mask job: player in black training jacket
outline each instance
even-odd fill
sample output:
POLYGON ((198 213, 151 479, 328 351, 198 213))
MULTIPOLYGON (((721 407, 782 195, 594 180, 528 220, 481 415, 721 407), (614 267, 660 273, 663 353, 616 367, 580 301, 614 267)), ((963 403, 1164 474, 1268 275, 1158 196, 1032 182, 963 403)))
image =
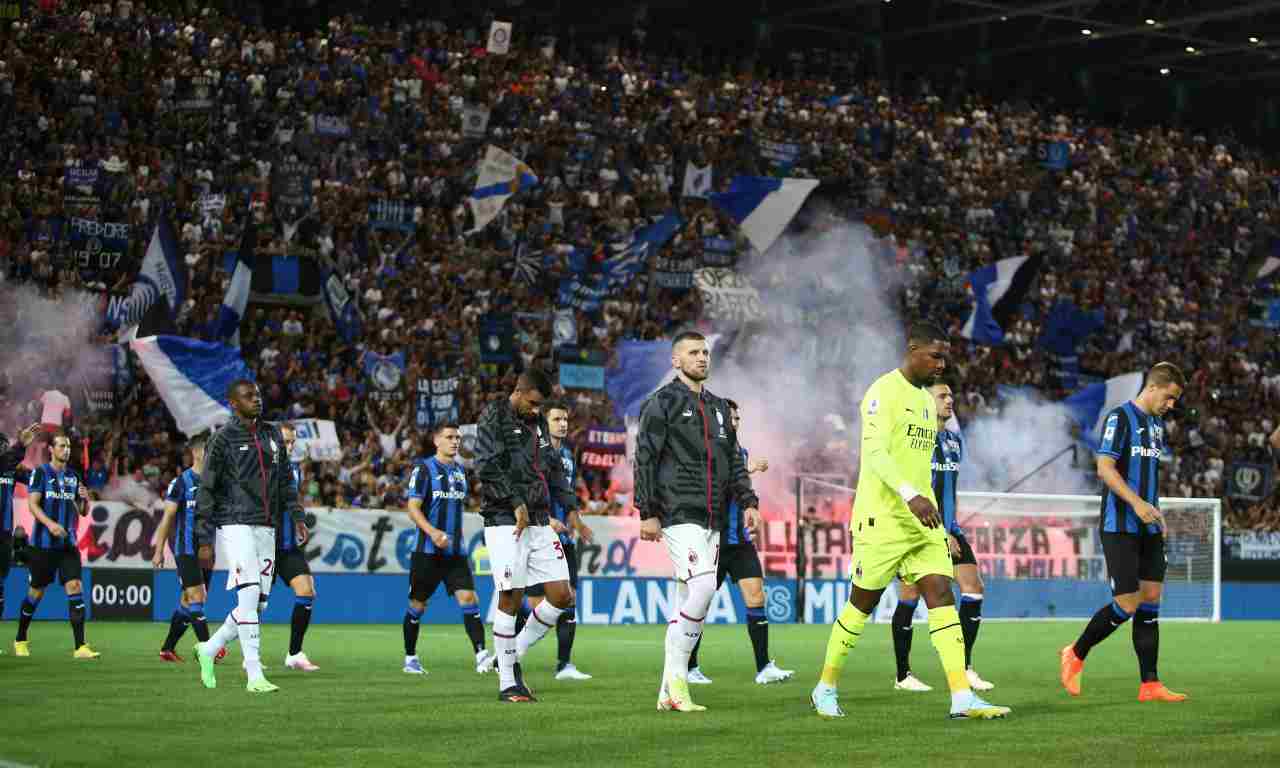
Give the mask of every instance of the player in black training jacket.
POLYGON ((645 541, 664 541, 678 585, 679 609, 666 634, 664 668, 657 704, 659 711, 695 712, 705 709, 691 701, 687 677, 690 655, 701 636, 706 613, 715 594, 721 530, 726 526, 729 502, 734 500, 742 511, 747 529, 758 537, 760 522, 757 497, 753 492, 727 402, 706 390, 704 384, 710 373, 710 349, 703 335, 687 331, 674 339, 671 359, 678 376, 655 392, 641 408, 634 472, 635 504, 641 518, 641 538, 645 541))
POLYGON ((549 524, 553 500, 572 512, 580 508, 579 500, 565 483, 560 457, 552 445, 548 426, 540 414, 542 404, 552 391, 547 374, 533 369, 522 373, 511 396, 490 403, 479 418, 475 469, 482 488, 485 545, 488 551, 498 604, 493 624, 494 645, 498 658, 500 700, 512 703, 534 701, 532 693, 524 683, 519 663, 525 652, 554 626, 564 612, 574 610, 566 558, 560 540, 549 524), (517 637, 515 630, 516 618, 526 586, 543 583, 545 596, 517 637))
POLYGON ((277 547, 276 528, 288 513, 295 520, 303 519, 283 435, 278 427, 261 420, 262 400, 258 386, 250 380, 237 380, 228 389, 228 400, 234 416, 210 438, 197 499, 197 526, 203 528, 207 519, 216 529, 216 548, 227 564, 227 589, 236 593, 235 606, 224 623, 208 641, 195 645, 203 684, 208 688, 217 687, 213 660, 230 641, 238 637, 243 653, 249 693, 267 693, 279 690, 263 676, 260 655, 259 616, 268 599, 273 581, 277 547))

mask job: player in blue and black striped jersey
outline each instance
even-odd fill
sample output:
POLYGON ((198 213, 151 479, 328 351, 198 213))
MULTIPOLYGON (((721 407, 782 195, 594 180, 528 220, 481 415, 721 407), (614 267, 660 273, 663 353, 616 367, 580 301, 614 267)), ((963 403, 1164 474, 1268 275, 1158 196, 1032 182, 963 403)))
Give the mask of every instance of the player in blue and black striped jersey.
POLYGON ((473 647, 477 673, 484 673, 493 669, 494 656, 485 649, 484 625, 479 616, 479 607, 462 528, 464 507, 468 492, 468 482, 464 468, 456 460, 461 440, 458 425, 454 423, 439 423, 433 430, 434 455, 418 463, 412 472, 408 494, 408 515, 418 530, 411 558, 408 606, 403 622, 405 657, 403 671, 409 674, 425 674, 417 653, 420 623, 429 599, 443 581, 447 592, 460 606, 466 631, 473 647))
POLYGON ((29 445, 43 428, 38 423, 30 426, 20 433, 19 440, 11 445, 7 437, 0 433, 0 617, 4 616, 5 592, 4 585, 10 569, 10 561, 14 546, 14 542, 12 534, 15 520, 13 503, 15 484, 27 484, 30 472, 20 466, 29 445))
POLYGON ((71 439, 63 432, 59 431, 52 437, 51 460, 32 471, 29 483, 28 507, 35 520, 29 563, 30 585, 21 608, 18 631, 14 646, 15 656, 30 656, 28 630, 37 607, 47 587, 59 576, 68 597, 70 618, 75 644, 74 659, 95 659, 101 656, 85 643, 85 607, 82 590, 80 553, 77 544, 78 517, 87 514, 89 497, 74 470, 67 466, 71 451, 71 439))
MULTIPOLYGON (((285 668, 307 672, 318 671, 319 667, 311 662, 302 649, 314 606, 316 593, 314 580, 304 548, 309 534, 304 519, 295 519, 286 508, 278 525, 275 576, 286 584, 295 594, 295 602, 291 617, 291 635, 285 668)), ((296 428, 291 424, 283 422, 280 426, 286 452, 290 457, 290 474, 300 499, 302 495, 302 471, 298 462, 292 461, 296 444, 296 428)))
POLYGON ((1157 669, 1159 634, 1158 615, 1166 564, 1164 519, 1159 509, 1159 461, 1165 450, 1163 417, 1175 406, 1185 387, 1185 376, 1174 364, 1163 362, 1151 367, 1140 395, 1107 414, 1096 459, 1097 473, 1105 485, 1101 502, 1100 535, 1114 599, 1094 615, 1077 642, 1062 649, 1060 679, 1070 696, 1080 695, 1080 678, 1087 653, 1132 617, 1134 647, 1139 663, 1140 678, 1139 701, 1185 701, 1186 695, 1169 691, 1159 680, 1157 669))
MULTIPOLYGON (((589 680, 592 676, 578 670, 571 660, 572 649, 576 636, 576 598, 579 574, 579 563, 574 538, 575 534, 589 544, 593 538, 593 531, 581 519, 576 510, 569 510, 555 498, 551 502, 550 525, 558 534, 568 571, 572 605, 561 614, 556 623, 558 650, 556 680, 589 680)), ((566 403, 555 401, 544 404, 542 410, 547 419, 551 446, 560 456, 567 487, 574 490, 577 486, 577 467, 572 447, 566 441, 569 429, 569 409, 566 403)), ((545 597, 545 584, 534 584, 525 589, 530 606, 527 612, 522 611, 521 621, 517 625, 517 634, 545 597)))
POLYGON ((163 516, 157 530, 153 566, 158 569, 164 566, 164 550, 166 541, 173 554, 181 587, 180 600, 172 615, 169 630, 159 655, 165 662, 182 662, 183 658, 176 653, 176 645, 190 624, 201 642, 208 641, 210 636, 205 613, 208 586, 212 577, 213 557, 207 552, 205 561, 201 562, 200 549, 204 542, 196 515, 196 502, 205 455, 207 436, 201 433, 187 442, 192 458, 192 465, 171 481, 166 491, 163 516))
MULTIPOLYGON (((957 519, 957 493, 960 466, 964 459, 964 442, 961 434, 946 427, 954 412, 954 397, 949 384, 939 382, 928 387, 935 400, 938 428, 932 463, 932 489, 943 519, 955 575, 961 594, 958 613, 965 647, 965 668, 970 687, 975 690, 990 690, 995 686, 980 677, 972 667, 972 652, 980 626, 984 587, 975 555, 957 519)), ((892 629, 897 667, 896 690, 930 692, 931 687, 918 680, 910 670, 909 658, 913 634, 913 620, 920 593, 914 584, 903 582, 900 586, 898 603, 892 622, 892 629)))
MULTIPOLYGON (((740 590, 746 610, 746 628, 753 647, 757 673, 755 679, 756 684, 769 684, 790 679, 795 672, 779 668, 769 657, 768 642, 768 624, 762 566, 743 513, 738 503, 730 497, 725 527, 720 531, 720 544, 717 568, 717 591, 727 577, 731 577, 740 590)), ((712 680, 703 673, 699 665, 699 653, 701 642, 700 637, 690 655, 687 681, 691 684, 711 684, 712 680)), ((749 460, 747 448, 739 446, 740 455, 749 474, 767 471, 768 463, 766 459, 749 460)), ((739 405, 734 400, 726 399, 732 425, 736 433, 740 433, 741 417, 739 405)))

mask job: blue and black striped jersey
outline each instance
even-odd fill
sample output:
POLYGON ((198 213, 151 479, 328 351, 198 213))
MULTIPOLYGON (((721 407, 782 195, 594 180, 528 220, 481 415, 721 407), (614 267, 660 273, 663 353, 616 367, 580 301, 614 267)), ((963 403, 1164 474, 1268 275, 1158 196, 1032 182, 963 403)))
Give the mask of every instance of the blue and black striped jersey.
MULTIPOLYGON (((721 531, 722 545, 732 545, 752 543, 749 530, 745 527, 745 517, 736 500, 731 498, 728 505, 728 513, 726 521, 726 527, 721 531)), ((744 465, 748 465, 748 450, 739 446, 739 452, 744 465)))
POLYGON ((166 501, 177 505, 174 529, 170 543, 172 552, 176 557, 181 555, 192 556, 197 555, 196 501, 199 487, 200 477, 193 469, 188 468, 170 482, 165 495, 166 501))
MULTIPOLYGON (((1143 500, 1154 506, 1159 506, 1159 460, 1165 448, 1163 419, 1147 414, 1131 401, 1112 410, 1105 419, 1103 435, 1098 454, 1115 458, 1117 470, 1130 488, 1143 500)), ((1131 506, 1104 486, 1101 504, 1101 531, 1111 533, 1144 533, 1144 526, 1131 506)), ((1145 533, 1159 533, 1159 526, 1155 523, 1145 524, 1145 533)))
POLYGON ((29 493, 41 493, 41 505, 45 516, 64 528, 68 534, 62 538, 55 538, 47 527, 36 520, 31 541, 32 546, 48 550, 74 549, 77 543, 76 532, 78 521, 77 503, 79 480, 73 469, 67 468, 59 471, 47 462, 32 472, 29 484, 29 493))
POLYGON ((963 459, 964 446, 961 434, 943 429, 938 431, 936 444, 932 459, 932 488, 938 504, 938 509, 944 520, 945 530, 951 533, 961 532, 957 520, 957 490, 959 466, 963 459))
POLYGON ((450 538, 450 544, 444 549, 439 548, 424 531, 418 529, 415 544, 415 551, 430 554, 465 555, 466 550, 462 535, 463 511, 468 491, 468 486, 465 472, 459 464, 443 462, 433 456, 415 467, 410 480, 408 497, 422 500, 424 514, 431 525, 445 532, 450 538))
POLYGON ((30 477, 30 472, 24 468, 19 467, 18 469, 0 474, 0 535, 11 533, 15 522, 14 511, 14 496, 16 483, 27 484, 30 477))
MULTIPOLYGON (((566 483, 571 490, 576 490, 576 479, 577 469, 573 451, 565 441, 561 441, 559 452, 564 470, 566 483)), ((551 505, 551 516, 568 526, 570 510, 553 497, 551 505)), ((559 535, 562 545, 572 544, 572 537, 567 532, 559 535)))
MULTIPOLYGON (((294 517, 287 508, 282 513, 280 529, 277 538, 277 549, 283 552, 291 551, 298 548, 298 540, 294 517)), ((296 462, 290 462, 290 475, 295 491, 301 500, 301 471, 300 464, 296 462)))

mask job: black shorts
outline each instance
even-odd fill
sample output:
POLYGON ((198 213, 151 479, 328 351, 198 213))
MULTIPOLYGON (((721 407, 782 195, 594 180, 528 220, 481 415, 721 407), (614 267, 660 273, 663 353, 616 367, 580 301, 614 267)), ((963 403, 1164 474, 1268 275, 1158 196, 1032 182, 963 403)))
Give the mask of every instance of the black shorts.
POLYGON ((4 579, 10 571, 10 567, 13 543, 11 534, 7 531, 0 531, 0 579, 4 579))
POLYGON ((1113 595, 1120 595, 1139 592, 1139 581, 1164 582, 1167 566, 1167 560, 1163 534, 1140 533, 1136 534, 1102 532, 1100 536, 1113 595))
POLYGON ((949 534, 955 537, 960 547, 960 551, 959 555, 951 555, 953 565, 978 565, 973 549, 962 532, 956 532, 949 534))
MULTIPOLYGON (((566 544, 562 544, 562 550, 565 556, 571 587, 576 591, 578 587, 578 572, 579 564, 576 552, 576 545, 571 541, 566 544)), ((534 597, 545 597, 544 583, 540 583, 526 587, 525 594, 534 597)))
POLYGON ((295 578, 302 575, 311 575, 309 563, 303 550, 295 548, 287 551, 277 550, 276 555, 275 576, 287 585, 295 578))
POLYGON ((212 577, 212 569, 206 569, 202 568, 198 557, 194 555, 177 555, 175 558, 177 571, 183 590, 203 585, 207 591, 212 577))
POLYGON ((761 563, 756 549, 752 543, 721 545, 717 570, 717 587, 722 584, 727 576, 731 578, 736 585, 741 579, 758 578, 763 578, 761 563))
POLYGON ((452 597, 457 591, 475 591, 474 583, 468 558, 462 555, 444 555, 413 552, 411 559, 409 599, 419 602, 425 602, 433 595, 442 581, 445 585, 447 594, 452 597))
POLYGON ((30 575, 30 586, 37 589, 43 589, 53 583, 56 575, 60 577, 59 583, 64 585, 73 580, 80 580, 82 576, 81 557, 79 549, 63 550, 48 550, 31 547, 28 564, 30 575))

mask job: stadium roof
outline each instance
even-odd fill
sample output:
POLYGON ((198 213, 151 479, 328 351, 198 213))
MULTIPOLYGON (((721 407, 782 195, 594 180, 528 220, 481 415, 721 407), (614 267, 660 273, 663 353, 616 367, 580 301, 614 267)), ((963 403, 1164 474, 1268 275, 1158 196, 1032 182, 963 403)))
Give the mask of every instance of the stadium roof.
POLYGON ((1047 64, 1060 71, 1085 69, 1097 76, 1118 74, 1146 80, 1174 75, 1189 83, 1280 80, 1280 3, 1275 0, 1030 0, 801 0, 762 14, 762 19, 790 41, 796 32, 827 35, 836 30, 863 29, 863 38, 882 41, 886 55, 900 61, 927 58, 929 66, 989 63, 990 67, 1022 73, 1042 71, 1047 64))

